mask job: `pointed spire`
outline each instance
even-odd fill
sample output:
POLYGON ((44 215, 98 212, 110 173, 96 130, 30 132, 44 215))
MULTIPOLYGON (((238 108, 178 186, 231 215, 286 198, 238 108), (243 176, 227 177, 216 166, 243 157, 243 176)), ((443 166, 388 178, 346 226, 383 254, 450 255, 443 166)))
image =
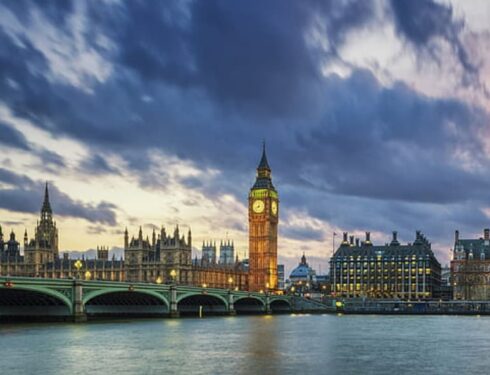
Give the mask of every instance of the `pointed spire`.
POLYGON ((262 156, 257 169, 260 170, 271 170, 267 160, 266 151, 265 141, 263 141, 263 145, 262 156))
POLYGON ((44 199, 41 211, 43 213, 52 213, 51 205, 50 204, 49 197, 48 182, 46 182, 45 186, 45 190, 44 199))

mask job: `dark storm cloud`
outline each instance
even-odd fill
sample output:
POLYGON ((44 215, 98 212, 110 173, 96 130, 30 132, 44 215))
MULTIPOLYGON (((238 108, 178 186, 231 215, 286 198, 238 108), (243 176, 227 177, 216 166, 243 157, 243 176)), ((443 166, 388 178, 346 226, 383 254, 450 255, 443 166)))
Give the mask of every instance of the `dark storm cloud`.
POLYGON ((38 167, 56 173, 58 168, 65 167, 64 159, 58 154, 43 148, 33 147, 27 140, 24 135, 24 134, 12 127, 0 122, 0 145, 32 153, 39 160, 38 167))
MULTIPOLYGON (((346 228, 364 228, 384 231, 412 229, 424 226, 443 238, 449 225, 457 225, 460 216, 470 225, 480 225, 486 218, 479 208, 488 201, 490 179, 477 168, 463 168, 458 155, 471 155, 470 162, 480 165, 489 164, 479 136, 488 124, 488 113, 457 100, 427 98, 399 82, 386 88, 369 72, 354 68, 351 76, 344 78, 321 75, 321 59, 333 57, 349 32, 366 26, 374 20, 373 3, 365 1, 258 2, 198 1, 187 4, 180 2, 155 3, 131 1, 115 4, 89 3, 89 26, 85 41, 92 43, 98 31, 109 37, 117 47, 113 55, 93 47, 113 65, 113 73, 103 82, 93 84, 91 93, 48 79, 48 63, 42 53, 24 39, 22 48, 0 29, 0 96, 14 113, 55 134, 64 134, 79 140, 92 149, 93 155, 80 166, 87 173, 118 173, 107 162, 106 155, 116 154, 126 161, 129 173, 136 176, 144 188, 165 188, 169 176, 156 171, 151 156, 161 151, 193 163, 201 169, 213 168, 222 172, 208 182, 189 178, 179 181, 185 186, 201 190, 210 195, 231 194, 244 201, 253 177, 262 139, 266 139, 275 182, 280 191, 285 215, 300 209, 313 216, 346 228), (328 51, 322 51, 307 38, 315 25, 326 32, 328 51)), ((450 42, 468 72, 476 72, 458 38, 462 25, 453 19, 452 11, 448 6, 422 1, 419 9, 407 2, 393 2, 393 14, 398 33, 411 43, 438 55, 430 40, 441 38, 450 42)), ((47 13, 46 18, 56 25, 60 15, 47 13)), ((109 215, 98 221, 109 220, 114 207, 101 206, 109 215)))
POLYGON ((0 144, 2 144, 9 147, 18 148, 26 151, 30 149, 27 141, 23 134, 15 129, 1 122, 0 123, 0 144))
POLYGON ((393 11, 396 28, 399 34, 418 48, 427 50, 442 64, 443 60, 439 59, 436 52, 432 49, 436 48, 432 42, 439 38, 445 40, 449 43, 463 68, 473 80, 478 78, 478 67, 473 63, 460 38, 460 33, 464 26, 464 20, 457 19, 454 17, 452 5, 440 3, 430 0, 421 0, 417 1, 405 0, 391 0, 391 6, 393 11))
MULTIPOLYGON (((35 181, 24 175, 17 174, 0 167, 0 183, 7 185, 7 187, 0 188, 0 208, 20 212, 35 213, 39 212, 42 204, 44 189, 44 183, 35 181)), ((66 194, 62 192, 54 185, 50 185, 49 191, 51 204, 53 209, 57 215, 79 218, 98 223, 112 226, 116 225, 115 205, 105 202, 101 202, 97 205, 87 204, 72 199, 66 194)))
POLYGON ((471 150, 473 160, 484 163, 488 162, 485 153, 483 140, 480 135, 489 122, 488 114, 481 110, 451 99, 434 99, 420 95, 401 83, 385 89, 368 71, 357 71, 348 80, 331 77, 326 85, 325 114, 316 126, 297 133, 298 147, 297 154, 282 156, 281 161, 286 159, 289 167, 296 161, 298 169, 302 169, 302 178, 312 186, 338 193, 375 198, 409 201, 445 203, 463 201, 474 198, 489 200, 490 180, 486 173, 465 171, 454 154, 459 150, 471 150))
POLYGON ((280 235, 284 235, 285 237, 297 240, 304 241, 323 241, 325 238, 323 231, 307 226, 284 225, 280 227, 280 235))
POLYGON ((84 159, 80 166, 80 170, 85 173, 90 174, 119 174, 118 169, 110 165, 107 161, 102 155, 98 154, 92 154, 88 159, 84 159))
POLYGON ((66 166, 65 162, 62 156, 61 156, 55 152, 50 151, 45 149, 41 149, 39 150, 34 150, 34 152, 41 160, 45 165, 49 165, 55 168, 62 168, 66 166))

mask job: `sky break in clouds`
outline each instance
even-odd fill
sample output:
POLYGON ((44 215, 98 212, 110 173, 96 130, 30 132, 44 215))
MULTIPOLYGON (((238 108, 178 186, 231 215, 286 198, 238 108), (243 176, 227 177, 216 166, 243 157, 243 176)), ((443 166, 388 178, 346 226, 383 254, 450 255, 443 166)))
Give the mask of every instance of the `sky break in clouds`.
POLYGON ((441 262, 446 264, 455 228, 467 236, 477 235, 489 225, 490 191, 489 163, 490 55, 489 5, 484 2, 388 1, 265 1, 238 2, 220 1, 153 2, 139 1, 17 1, 0 3, 0 223, 19 232, 33 230, 41 202, 44 181, 50 182, 62 249, 81 251, 101 245, 121 247, 121 230, 127 226, 133 234, 140 225, 191 226, 196 247, 204 240, 233 238, 241 257, 247 250, 247 192, 253 182, 262 140, 266 141, 275 184, 281 196, 280 258, 291 268, 304 251, 316 267, 331 254, 332 232, 373 232, 374 241, 385 243, 393 230, 398 230, 403 241, 412 241, 415 229, 421 229, 432 242, 441 262))

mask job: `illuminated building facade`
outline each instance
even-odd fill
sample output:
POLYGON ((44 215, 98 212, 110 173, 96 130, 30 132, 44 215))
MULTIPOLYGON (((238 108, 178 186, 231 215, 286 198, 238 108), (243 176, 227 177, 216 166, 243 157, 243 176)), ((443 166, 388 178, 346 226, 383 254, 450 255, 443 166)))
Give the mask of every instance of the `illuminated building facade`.
POLYGON ((453 290, 453 295, 455 299, 473 300, 490 300, 490 229, 484 229, 483 233, 483 237, 471 239, 462 239, 459 235, 459 231, 455 231, 455 241, 453 251, 453 259, 451 262, 451 275, 453 290))
POLYGON ((417 230, 415 241, 411 244, 401 245, 397 239, 397 233, 393 231, 393 237, 391 243, 381 246, 374 246, 370 240, 370 233, 366 231, 366 239, 361 243, 352 236, 348 240, 348 233, 343 233, 343 241, 330 261, 330 273, 332 292, 335 296, 356 297, 419 299, 432 298, 439 289, 441 281, 441 267, 434 255, 430 242, 417 230))
POLYGON ((257 171, 257 175, 255 183, 251 189, 249 195, 249 289, 256 291, 271 289, 277 289, 277 235, 279 211, 279 203, 278 194, 272 183, 271 176, 271 169, 269 166, 264 145, 262 156, 257 171))
POLYGON ((180 235, 179 227, 176 226, 172 235, 167 235, 165 228, 162 227, 157 237, 153 228, 151 243, 149 238, 144 239, 141 226, 137 237, 130 240, 127 229, 125 230, 124 239, 124 251, 126 278, 127 281, 142 281, 153 282, 156 280, 169 281, 181 284, 192 284, 192 278, 191 272, 192 262, 192 238, 190 228, 187 234, 187 239, 184 235, 180 235))
POLYGON ((124 259, 109 259, 109 249, 97 247, 97 259, 69 259, 66 253, 60 259, 58 245, 58 231, 49 199, 48 185, 46 184, 43 203, 33 239, 29 240, 26 232, 24 238, 24 255, 20 255, 20 245, 12 231, 9 242, 5 240, 0 226, 0 275, 41 277, 46 278, 69 278, 78 277, 89 279, 161 283, 173 283, 221 288, 230 288, 244 290, 269 290, 277 289, 277 248, 278 196, 271 180, 271 171, 268 164, 264 148, 261 161, 257 170, 257 179, 249 194, 250 252, 250 259, 241 261, 236 256, 233 240, 221 241, 219 257, 216 250, 216 243, 203 244, 201 260, 192 260, 192 235, 190 230, 182 236, 177 225, 170 236, 163 227, 158 234, 153 230, 151 237, 144 237, 141 226, 136 237, 129 238, 128 229, 124 233, 124 259))

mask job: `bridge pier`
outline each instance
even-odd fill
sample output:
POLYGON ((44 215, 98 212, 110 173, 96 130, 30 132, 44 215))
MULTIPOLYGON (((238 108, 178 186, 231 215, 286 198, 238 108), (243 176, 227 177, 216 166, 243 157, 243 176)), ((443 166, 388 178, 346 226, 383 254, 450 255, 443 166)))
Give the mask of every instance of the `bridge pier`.
POLYGON ((171 285, 170 290, 170 309, 169 316, 172 318, 178 318, 180 315, 178 310, 177 301, 177 289, 176 291, 175 285, 171 285))
POLYGON ((74 322, 83 322, 87 321, 87 316, 84 308, 83 301, 83 286, 81 280, 74 280, 73 283, 73 306, 72 304, 73 318, 74 322))
POLYGON ((270 315, 272 314, 272 310, 270 306, 270 298, 269 294, 266 294, 265 301, 265 311, 266 315, 270 315))
POLYGON ((234 316, 236 315, 236 311, 234 307, 234 297, 231 291, 229 291, 228 298, 228 315, 234 316))

